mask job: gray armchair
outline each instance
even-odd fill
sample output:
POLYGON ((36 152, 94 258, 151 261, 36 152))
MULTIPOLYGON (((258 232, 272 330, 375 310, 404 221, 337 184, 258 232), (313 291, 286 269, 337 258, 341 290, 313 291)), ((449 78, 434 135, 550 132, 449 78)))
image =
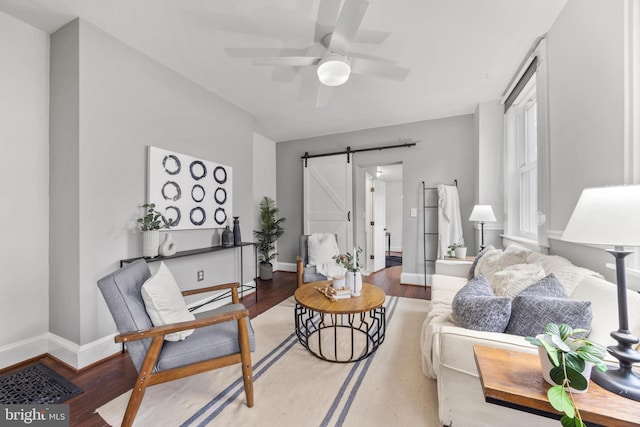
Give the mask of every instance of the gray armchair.
MULTIPOLYGON (((305 283, 327 280, 327 277, 317 272, 316 266, 308 265, 309 258, 308 249, 308 241, 309 235, 301 235, 299 241, 299 254, 296 260, 297 282, 297 287, 299 287, 305 283)), ((337 243, 337 235, 334 235, 336 239, 337 243)))
POLYGON ((181 292, 184 296, 227 289, 231 290, 232 304, 206 312, 195 314, 196 320, 154 327, 147 313, 140 288, 151 275, 146 262, 140 259, 99 280, 98 285, 118 328, 119 335, 115 337, 115 342, 126 343, 128 352, 138 372, 138 376, 123 419, 123 426, 131 426, 140 406, 146 387, 237 363, 241 364, 248 408, 253 406, 253 384, 250 351, 254 350, 255 342, 248 311, 239 301, 237 292, 238 282, 181 292), (195 329, 192 335, 181 341, 164 341, 164 335, 188 329, 195 329))

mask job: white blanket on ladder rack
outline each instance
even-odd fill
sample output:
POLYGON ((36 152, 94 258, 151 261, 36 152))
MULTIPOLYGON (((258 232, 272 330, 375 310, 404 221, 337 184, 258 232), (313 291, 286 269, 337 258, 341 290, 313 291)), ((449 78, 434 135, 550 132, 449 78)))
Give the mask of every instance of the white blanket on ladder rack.
POLYGON ((442 259, 446 255, 449 245, 455 243, 464 242, 457 186, 441 184, 437 186, 438 198, 438 259, 442 259))

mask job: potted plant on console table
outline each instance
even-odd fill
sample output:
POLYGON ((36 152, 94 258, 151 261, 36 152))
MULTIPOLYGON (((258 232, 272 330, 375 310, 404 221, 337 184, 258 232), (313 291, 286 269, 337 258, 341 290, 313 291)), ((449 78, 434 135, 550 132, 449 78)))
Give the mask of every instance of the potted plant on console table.
POLYGON ((582 329, 573 329, 570 325, 549 323, 545 326, 546 332, 535 337, 526 337, 525 339, 538 347, 543 377, 552 386, 548 391, 547 396, 551 405, 558 411, 564 413, 560 421, 563 427, 585 427, 578 409, 575 405, 573 393, 582 393, 587 392, 592 366, 603 372, 608 369, 602 361, 607 352, 605 347, 582 338, 589 331, 582 329))
POLYGON ((272 280, 273 266, 271 262, 277 255, 275 251, 275 243, 284 233, 284 229, 281 224, 287 219, 277 217, 279 211, 275 204, 274 200, 269 197, 265 196, 260 203, 260 216, 261 230, 254 230, 254 234, 258 240, 258 248, 260 263, 260 272, 259 276, 261 280, 272 280))
POLYGON ((467 248, 462 239, 457 243, 454 243, 448 246, 448 250, 447 253, 449 257, 453 257, 461 259, 466 257, 467 248))
POLYGON ((146 210, 144 216, 136 219, 143 234, 143 257, 152 258, 158 256, 159 240, 159 230, 163 228, 170 228, 170 224, 172 223, 172 219, 166 220, 162 214, 155 210, 155 203, 148 203, 140 206, 146 210))

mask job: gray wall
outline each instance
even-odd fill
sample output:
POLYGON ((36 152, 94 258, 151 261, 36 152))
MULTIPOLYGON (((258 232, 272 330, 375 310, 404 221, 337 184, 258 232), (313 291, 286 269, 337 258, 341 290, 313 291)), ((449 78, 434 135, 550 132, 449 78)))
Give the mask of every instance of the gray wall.
POLYGON ((464 230, 465 236, 472 237, 471 224, 464 220, 470 215, 474 198, 473 155, 474 121, 472 114, 456 117, 418 122, 293 141, 280 142, 276 144, 277 156, 277 180, 278 202, 282 215, 287 218, 286 232, 279 242, 280 261, 293 263, 298 252, 298 237, 303 232, 302 215, 302 162, 300 158, 307 150, 311 155, 343 150, 348 146, 354 149, 396 144, 399 138, 421 141, 415 147, 359 153, 354 156, 354 230, 356 230, 357 244, 364 247, 364 227, 362 219, 364 214, 364 167, 401 162, 403 166, 403 273, 423 273, 422 236, 422 180, 430 187, 442 183, 453 183, 454 179, 458 180, 464 230), (411 208, 418 208, 419 216, 414 218, 409 217, 411 208))
POLYGON ((610 1, 600 0, 571 0, 566 6, 548 33, 548 40, 551 182, 549 230, 563 230, 584 187, 624 183, 624 144, 623 5, 621 0, 610 1))
POLYGON ((46 352, 45 341, 33 337, 42 337, 48 330, 48 293, 49 237, 48 175, 49 55, 49 39, 46 34, 0 11, 0 145, 3 161, 0 170, 0 222, 3 226, 0 248, 0 324, 4 326, 0 338, 0 347, 5 350, 0 356, 0 368, 16 363, 24 359, 18 352, 14 352, 12 344, 22 341, 35 355, 46 352))
MULTIPOLYGON (((72 202, 52 217, 52 227, 69 230, 54 237, 51 244, 51 283, 52 305, 51 318, 52 332, 81 345, 114 332, 114 325, 96 286, 97 279, 117 268, 121 258, 141 256, 141 236, 134 221, 142 211, 137 207, 146 201, 146 146, 152 145, 229 165, 233 168, 233 213, 240 217, 244 240, 250 240, 254 214, 252 187, 253 126, 251 115, 120 42, 85 21, 80 20, 71 23, 53 35, 52 55, 57 68, 52 75, 52 121, 71 127, 51 134, 52 153, 51 160, 52 177, 67 177, 70 186, 57 185, 52 178, 51 203, 57 212, 59 205, 72 202), (77 142, 72 139, 77 128, 77 142)), ((212 255, 202 255, 169 261, 169 266, 183 289, 200 285, 238 280, 235 251, 226 251, 212 255), (196 270, 205 270, 205 283, 196 283, 196 270)), ((178 251, 209 246, 220 240, 217 232, 212 230, 172 231, 178 251)), ((245 251, 245 280, 253 273, 251 249, 245 251)))
POLYGON ((608 280, 615 281, 615 272, 605 267, 605 263, 614 263, 613 257, 601 250, 561 241, 557 239, 565 227, 583 189, 588 187, 621 184, 625 183, 624 62, 624 29, 623 1, 585 0, 570 0, 548 33, 549 94, 551 161, 551 178, 550 229, 556 237, 550 240, 550 253, 564 256, 577 264, 603 273, 608 280))
POLYGON ((79 130, 80 110, 79 81, 80 77, 79 60, 79 21, 75 20, 59 30, 51 36, 51 62, 50 153, 50 225, 50 245, 51 251, 49 273, 50 280, 49 293, 50 310, 49 315, 49 325, 50 331, 75 343, 80 343, 80 266, 79 228, 80 216, 79 202, 80 182, 80 166, 79 159, 80 149, 79 130))

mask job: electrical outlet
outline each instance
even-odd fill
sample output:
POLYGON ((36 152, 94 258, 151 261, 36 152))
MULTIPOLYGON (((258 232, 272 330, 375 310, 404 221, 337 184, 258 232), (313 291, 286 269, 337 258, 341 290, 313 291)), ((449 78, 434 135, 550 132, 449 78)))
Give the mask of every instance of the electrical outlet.
POLYGON ((197 281, 203 281, 204 279, 204 272, 205 271, 201 270, 197 272, 197 281))

